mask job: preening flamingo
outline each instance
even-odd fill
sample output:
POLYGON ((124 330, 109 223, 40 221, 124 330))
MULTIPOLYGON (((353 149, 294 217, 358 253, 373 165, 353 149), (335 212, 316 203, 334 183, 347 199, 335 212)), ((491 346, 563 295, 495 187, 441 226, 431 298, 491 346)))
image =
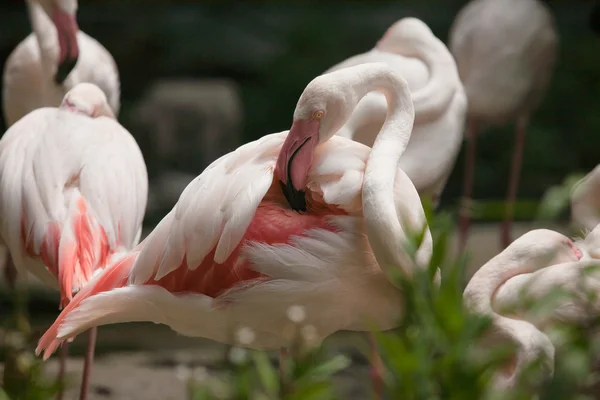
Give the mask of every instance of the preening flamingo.
POLYGON ((10 126, 27 114, 35 109, 43 107, 58 107, 66 93, 80 82, 93 83, 103 91, 114 114, 118 116, 120 105, 120 84, 118 70, 112 55, 98 41, 78 29, 76 18, 77 0, 26 0, 31 25, 33 32, 20 43, 7 58, 3 73, 3 109, 6 125, 10 126))
POLYGON ((572 190, 570 202, 571 208, 571 216, 572 222, 576 228, 588 232, 592 231, 600 222, 600 165, 598 165, 582 179, 576 183, 572 190))
POLYGON ((524 288, 525 279, 532 287, 526 291, 542 293, 552 281, 533 280, 532 275, 546 274, 546 278, 553 279, 561 273, 574 275, 564 266, 546 270, 544 274, 542 269, 550 265, 579 261, 582 257, 582 252, 568 237, 554 231, 543 229, 539 229, 528 232, 517 239, 499 254, 493 258, 475 273, 465 288, 464 295, 465 306, 474 313, 489 316, 492 320, 495 335, 498 339, 512 341, 517 347, 517 353, 511 367, 495 376, 495 384, 499 390, 514 386, 523 367, 535 359, 540 358, 545 369, 551 373, 554 365, 554 347, 547 336, 531 322, 515 317, 508 317, 501 314, 497 308, 506 306, 521 293, 515 290, 524 288))
MULTIPOLYGON (((399 163, 401 169, 408 175, 421 196, 428 196, 432 198, 434 205, 438 204, 442 192, 459 152, 462 141, 467 108, 467 100, 453 57, 443 42, 436 37, 425 23, 415 18, 403 18, 392 25, 372 50, 352 57, 330 68, 328 72, 368 62, 381 61, 398 70, 406 78, 411 90, 415 111, 415 123, 409 144, 399 163)), ((353 113, 344 126, 338 131, 338 135, 353 139, 369 146, 373 143, 386 118, 387 106, 384 95, 380 93, 370 93, 361 100, 353 113)))
MULTIPOLYGON (((134 321, 149 321, 165 324, 181 334, 202 337, 225 343, 233 343, 232 331, 246 326, 254 330, 257 339, 248 346, 257 349, 286 348, 293 338, 285 334, 289 322, 285 313, 293 304, 305 307, 306 323, 315 327, 319 341, 338 330, 369 330, 373 323, 382 330, 397 326, 402 313, 403 295, 386 277, 387 266, 399 268, 409 276, 415 266, 402 246, 410 229, 422 229, 426 221, 420 199, 414 185, 397 164, 410 139, 414 115, 409 86, 399 73, 383 63, 370 63, 343 69, 317 77, 309 83, 297 102, 291 130, 269 135, 245 145, 215 161, 185 189, 175 207, 136 249, 99 275, 75 297, 40 340, 36 351, 47 358, 62 341, 98 325, 134 321), (373 90, 381 91, 388 101, 390 112, 372 148, 334 134, 346 121, 361 98, 373 90)), ((417 267, 428 265, 432 249, 431 234, 427 228, 422 247, 417 252, 417 267)))
MULTIPOLYGON (((68 304, 72 297, 119 252, 132 249, 140 239, 147 198, 148 180, 143 156, 133 137, 116 121, 103 92, 93 84, 81 83, 68 92, 59 108, 47 107, 32 111, 9 128, 0 141, 0 234, 12 257, 14 264, 21 273, 30 272, 49 285, 60 289, 62 307, 68 304)), ((81 399, 86 397, 95 340, 96 330, 92 328, 84 370, 81 399)), ((66 346, 60 357, 66 358, 66 346)))
POLYGON ((467 148, 463 195, 460 218, 459 246, 462 251, 466 243, 470 223, 469 213, 475 163, 477 133, 486 125, 497 125, 516 120, 515 131, 515 144, 506 201, 506 214, 501 228, 503 249, 510 243, 510 232, 521 166, 526 129, 530 115, 536 109, 547 89, 555 66, 558 38, 552 14, 539 0, 472 0, 458 14, 449 32, 449 47, 456 60, 460 76, 465 88, 468 100, 468 117, 466 134, 467 148))

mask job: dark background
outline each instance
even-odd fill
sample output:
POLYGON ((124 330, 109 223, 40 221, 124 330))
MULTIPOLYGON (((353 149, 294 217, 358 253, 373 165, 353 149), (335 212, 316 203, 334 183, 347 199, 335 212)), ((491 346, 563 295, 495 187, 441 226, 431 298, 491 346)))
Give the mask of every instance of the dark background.
MULTIPOLYGON (((119 67, 122 91, 120 121, 138 138, 140 134, 132 123, 132 111, 150 84, 162 78, 231 78, 240 85, 244 114, 242 142, 253 140, 263 135, 289 128, 296 101, 307 83, 332 65, 352 55, 369 50, 394 21, 407 16, 415 16, 427 23, 438 37, 446 42, 449 27, 464 1, 439 0, 326 2, 209 2, 121 1, 83 1, 79 3, 78 20, 81 29, 99 41, 111 52, 119 67)), ((537 200, 549 186, 558 183, 571 172, 592 170, 600 158, 600 38, 593 32, 591 21, 593 1, 548 1, 557 22, 561 42, 559 61, 547 96, 533 117, 527 136, 519 200, 537 200)), ((504 197, 513 142, 512 125, 490 130, 479 139, 474 198, 500 200, 504 197)), ((4 61, 15 46, 30 32, 25 3, 17 0, 2 0, 0 19, 0 63, 4 61)), ((464 156, 461 152, 442 199, 442 207, 455 207, 460 195, 464 156)), ((205 166, 198 164, 194 173, 199 174, 205 166)), ((152 161, 148 160, 149 170, 153 171, 152 161)))

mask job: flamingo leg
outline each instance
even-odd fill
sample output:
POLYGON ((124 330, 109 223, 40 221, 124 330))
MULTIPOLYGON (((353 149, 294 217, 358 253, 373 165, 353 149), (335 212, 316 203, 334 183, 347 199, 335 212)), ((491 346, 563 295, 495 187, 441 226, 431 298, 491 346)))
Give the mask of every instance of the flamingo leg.
POLYGON ((512 221, 514 214, 514 205, 518 189, 521 168, 522 164, 523 152, 527 122, 527 118, 519 118, 515 127, 515 144, 511 166, 509 181, 508 191, 506 199, 505 217, 502 226, 501 237, 503 250, 511 243, 511 239, 510 235, 511 231, 512 221))
POLYGON ((82 400, 86 400, 89 391, 91 372, 94 359, 95 346, 96 342, 97 334, 97 327, 94 327, 89 330, 89 334, 88 345, 86 354, 84 362, 83 375, 79 399, 82 400))
POLYGON ((383 364, 377 348, 377 345, 374 334, 370 331, 369 335, 371 351, 371 357, 370 374, 372 382, 375 399, 379 400, 383 398, 383 364))
POLYGON ((459 252, 463 252, 466 245, 470 223, 470 215, 471 209, 470 205, 472 193, 474 173, 476 149, 477 129, 477 124, 473 121, 468 121, 466 132, 467 142, 465 168, 463 178, 463 192, 462 201, 459 210, 459 252))
POLYGON ((57 380, 61 386, 57 395, 56 400, 62 400, 64 392, 64 386, 63 384, 66 367, 66 362, 68 355, 68 346, 67 342, 62 342, 61 349, 59 361, 59 370, 57 380))

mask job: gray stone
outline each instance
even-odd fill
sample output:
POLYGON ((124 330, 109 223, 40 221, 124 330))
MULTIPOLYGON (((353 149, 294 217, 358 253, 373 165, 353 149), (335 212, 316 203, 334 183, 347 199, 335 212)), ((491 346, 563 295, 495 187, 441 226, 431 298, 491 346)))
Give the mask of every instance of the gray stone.
POLYGON ((201 173, 205 167, 217 158, 233 150, 242 144, 241 136, 243 117, 243 108, 237 84, 230 79, 194 79, 157 81, 148 91, 134 110, 132 118, 132 131, 144 153, 152 186, 155 192, 152 207, 169 197, 170 209, 181 193, 172 196, 173 188, 183 189, 181 174, 188 174, 193 177, 201 173), (171 177, 178 183, 174 185, 170 182, 163 186, 171 177))

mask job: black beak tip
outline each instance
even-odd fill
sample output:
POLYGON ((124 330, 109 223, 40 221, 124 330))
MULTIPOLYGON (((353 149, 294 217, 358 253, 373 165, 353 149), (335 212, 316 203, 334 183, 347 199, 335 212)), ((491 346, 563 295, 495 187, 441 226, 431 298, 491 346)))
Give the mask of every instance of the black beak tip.
POLYGON ((283 193, 289 204, 292 209, 296 211, 306 211, 306 194, 304 191, 295 189, 292 184, 290 178, 286 184, 280 181, 281 188, 283 193))
POLYGON ((73 59, 68 58, 58 65, 57 71, 55 77, 55 83, 59 85, 63 84, 66 79, 76 65, 78 60, 77 58, 73 59))

